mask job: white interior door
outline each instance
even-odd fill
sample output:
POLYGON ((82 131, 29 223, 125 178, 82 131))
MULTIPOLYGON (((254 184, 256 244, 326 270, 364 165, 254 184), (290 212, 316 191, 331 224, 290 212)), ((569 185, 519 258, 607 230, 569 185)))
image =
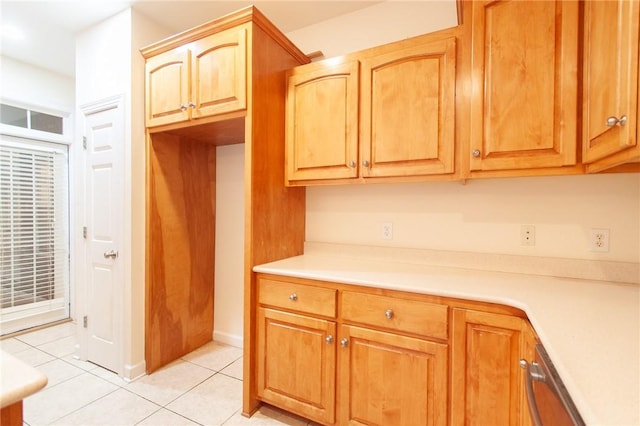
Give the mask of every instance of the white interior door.
POLYGON ((87 332, 87 360, 120 374, 122 369, 122 339, 121 326, 122 322, 123 276, 122 262, 119 258, 123 236, 123 154, 124 136, 123 127, 124 115, 121 103, 117 102, 97 111, 85 114, 86 159, 85 166, 86 264, 85 274, 86 280, 86 305, 84 309, 87 332))

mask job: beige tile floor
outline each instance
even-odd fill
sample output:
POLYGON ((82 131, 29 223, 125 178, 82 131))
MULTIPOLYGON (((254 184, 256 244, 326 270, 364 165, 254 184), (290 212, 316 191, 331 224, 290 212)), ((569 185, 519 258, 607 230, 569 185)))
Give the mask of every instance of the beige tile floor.
POLYGON ((287 425, 302 426, 314 424, 294 416, 265 405, 249 419, 241 416, 242 394, 242 349, 214 342, 209 343, 154 373, 129 382, 123 380, 115 374, 92 363, 80 361, 74 358, 75 333, 76 325, 69 322, 0 340, 0 348, 10 353, 44 373, 48 378, 48 384, 44 389, 24 400, 24 423, 29 426, 52 425, 143 425, 150 426, 199 425, 287 425))

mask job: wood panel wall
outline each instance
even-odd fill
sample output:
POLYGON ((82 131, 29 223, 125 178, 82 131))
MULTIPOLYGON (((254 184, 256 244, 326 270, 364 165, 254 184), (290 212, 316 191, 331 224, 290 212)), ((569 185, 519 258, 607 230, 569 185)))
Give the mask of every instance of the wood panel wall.
POLYGON ((210 341, 213 331, 215 212, 215 146, 197 141, 184 136, 161 133, 156 133, 149 136, 148 207, 148 247, 147 260, 148 282, 146 290, 146 339, 145 352, 147 372, 151 372, 210 341))
POLYGON ((245 230, 244 350, 243 391, 243 413, 248 416, 258 408, 257 393, 256 325, 257 299, 255 274, 252 269, 255 265, 302 254, 304 250, 306 194, 305 188, 285 188, 284 162, 286 70, 301 64, 302 59, 293 55, 260 27, 254 24, 251 43, 252 63, 246 131, 245 202, 246 219, 245 230))

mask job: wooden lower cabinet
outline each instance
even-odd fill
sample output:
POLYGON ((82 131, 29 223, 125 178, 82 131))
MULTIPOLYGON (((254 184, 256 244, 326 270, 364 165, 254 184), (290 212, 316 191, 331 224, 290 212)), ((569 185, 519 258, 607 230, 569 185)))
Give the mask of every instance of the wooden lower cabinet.
POLYGON ((448 346, 445 344, 352 326, 344 325, 340 331, 338 395, 339 417, 339 424, 350 425, 442 425, 447 423, 447 392, 448 346))
POLYGON ((362 287, 354 288, 336 283, 258 275, 260 305, 257 311, 257 383, 259 399, 322 424, 403 426, 408 425, 531 425, 524 389, 524 371, 520 368, 519 359, 533 359, 536 340, 533 330, 521 311, 497 305, 362 287))
POLYGON ((526 320, 514 316, 462 309, 453 309, 452 364, 451 385, 452 389, 451 412, 451 425, 514 425, 529 424, 529 417, 525 400, 523 370, 518 366, 521 358, 533 359, 532 331, 526 320))
POLYGON ((258 315, 258 396, 263 400, 318 422, 332 425, 335 418, 335 346, 334 339, 336 326, 335 322, 272 309, 259 308, 258 315))

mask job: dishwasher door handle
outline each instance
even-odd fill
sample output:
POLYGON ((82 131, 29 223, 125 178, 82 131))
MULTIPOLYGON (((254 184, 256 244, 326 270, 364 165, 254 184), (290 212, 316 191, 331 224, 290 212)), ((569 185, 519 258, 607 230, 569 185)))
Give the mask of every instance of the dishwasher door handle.
POLYGON ((546 380, 545 374, 539 364, 535 362, 529 363, 524 359, 520 359, 520 365, 525 371, 525 385, 526 393, 529 409, 533 422, 534 426, 543 426, 533 391, 533 381, 545 382, 546 380))

